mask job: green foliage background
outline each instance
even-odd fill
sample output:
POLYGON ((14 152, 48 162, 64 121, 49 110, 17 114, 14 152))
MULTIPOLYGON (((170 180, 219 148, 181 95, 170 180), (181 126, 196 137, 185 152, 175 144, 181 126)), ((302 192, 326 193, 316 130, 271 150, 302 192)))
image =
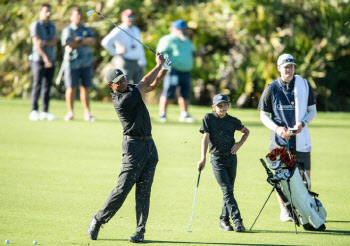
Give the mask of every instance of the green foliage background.
MULTIPOLYGON (((202 104, 210 103, 208 94, 218 92, 229 94, 234 102, 239 102, 238 106, 255 107, 265 86, 277 77, 276 60, 281 53, 292 53, 298 63, 296 72, 308 80, 316 92, 319 110, 350 110, 350 71, 349 67, 350 53, 350 26, 349 22, 350 10, 349 0, 241 0, 185 1, 135 0, 75 1, 61 0, 52 2, 52 20, 55 22, 59 38, 62 30, 69 22, 69 9, 74 5, 80 6, 84 12, 93 9, 100 12, 117 24, 120 23, 120 12, 126 8, 132 8, 136 13, 136 23, 143 32, 143 43, 155 49, 160 38, 169 32, 169 26, 173 20, 181 18, 187 20, 191 29, 189 33, 196 48, 202 55, 197 57, 193 74, 193 87, 198 87, 193 98, 193 103, 202 104)), ((43 1, 5 1, 1 0, 0 13, 0 95, 11 97, 28 97, 31 90, 32 76, 28 59, 32 47, 29 29, 30 23, 38 18, 38 8, 43 1)), ((95 68, 94 87, 91 93, 92 99, 102 99, 108 95, 108 90, 103 82, 105 72, 110 64, 111 58, 98 42, 95 48, 95 68)), ((86 19, 87 25, 93 27, 99 41, 115 27, 96 14, 86 19)), ((64 88, 61 84, 53 86, 52 93, 55 98, 64 98, 64 88)), ((63 49, 58 41, 56 72, 57 74, 63 57, 63 49)), ((149 70, 154 64, 154 55, 146 50, 149 70)))

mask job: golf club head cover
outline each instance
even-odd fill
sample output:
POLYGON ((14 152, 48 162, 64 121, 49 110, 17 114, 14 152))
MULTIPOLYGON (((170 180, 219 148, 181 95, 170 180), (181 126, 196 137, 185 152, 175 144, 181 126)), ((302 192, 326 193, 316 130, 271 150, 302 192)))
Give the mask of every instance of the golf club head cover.
POLYGON ((293 166, 296 162, 296 157, 289 152, 285 147, 281 147, 273 150, 268 154, 267 153, 266 159, 268 163, 273 165, 274 162, 279 161, 283 162, 287 167, 292 168, 293 166))

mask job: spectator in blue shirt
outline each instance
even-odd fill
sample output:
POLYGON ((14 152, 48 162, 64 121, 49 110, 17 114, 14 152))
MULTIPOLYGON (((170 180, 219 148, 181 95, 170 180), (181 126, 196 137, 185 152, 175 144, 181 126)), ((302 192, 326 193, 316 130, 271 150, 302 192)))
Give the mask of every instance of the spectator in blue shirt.
POLYGON ((48 111, 49 107, 50 91, 55 70, 55 50, 54 48, 57 42, 56 29, 54 23, 50 21, 51 11, 51 4, 45 3, 40 6, 39 13, 39 19, 31 24, 30 31, 33 44, 33 51, 30 58, 33 75, 33 81, 31 97, 31 112, 28 119, 35 121, 39 120, 55 120, 58 118, 48 111), (41 91, 42 103, 42 109, 39 115, 38 110, 38 100, 41 91))
POLYGON ((64 58, 65 72, 64 79, 65 77, 66 95, 66 103, 68 112, 64 119, 67 121, 73 120, 74 116, 73 110, 73 106, 76 94, 76 88, 79 82, 81 83, 80 90, 80 97, 84 110, 84 121, 95 121, 95 119, 90 112, 89 103, 89 89, 92 85, 93 71, 93 55, 92 46, 95 45, 96 41, 95 35, 92 29, 82 24, 81 8, 75 7, 71 10, 70 18, 71 24, 63 30, 61 39, 62 41, 62 45, 65 46, 65 53, 64 58))

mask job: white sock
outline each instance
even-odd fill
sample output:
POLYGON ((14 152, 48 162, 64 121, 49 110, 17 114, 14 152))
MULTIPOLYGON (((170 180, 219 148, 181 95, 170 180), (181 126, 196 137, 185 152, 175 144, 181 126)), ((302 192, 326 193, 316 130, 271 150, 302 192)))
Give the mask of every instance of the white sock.
POLYGON ((183 111, 185 112, 181 112, 181 117, 188 117, 189 115, 187 111, 183 111))

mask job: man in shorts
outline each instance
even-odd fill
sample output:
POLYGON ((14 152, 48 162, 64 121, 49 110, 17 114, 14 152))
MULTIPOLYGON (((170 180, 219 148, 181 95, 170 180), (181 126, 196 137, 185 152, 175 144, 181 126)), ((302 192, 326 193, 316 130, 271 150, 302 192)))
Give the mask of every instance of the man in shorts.
MULTIPOLYGON (((311 140, 308 125, 316 116, 316 99, 313 91, 307 80, 298 75, 295 75, 295 67, 296 63, 292 55, 288 54, 282 54, 278 59, 277 66, 280 76, 266 87, 260 99, 258 109, 261 111, 260 118, 264 125, 271 130, 270 139, 270 151, 279 147, 288 147, 292 154, 296 156, 297 160, 304 165, 303 167, 306 171, 307 175, 311 178, 311 159, 310 155, 311 149, 311 140)), ((292 221, 290 214, 278 193, 277 196, 281 209, 280 220, 285 221, 292 221)))
POLYGON ((64 73, 66 92, 65 94, 66 98, 67 113, 64 119, 71 122, 74 118, 73 106, 76 94, 76 90, 79 82, 81 83, 80 90, 80 98, 84 111, 84 121, 95 121, 95 119, 90 112, 89 101, 89 89, 92 85, 93 71, 93 54, 92 47, 96 42, 95 34, 91 28, 85 26, 82 22, 82 16, 80 8, 74 7, 71 11, 70 18, 71 24, 63 30, 61 39, 62 41, 62 45, 65 46, 64 64, 65 68, 64 73))
POLYGON ((180 19, 173 22, 171 28, 171 33, 161 38, 157 47, 157 51, 167 56, 172 62, 172 67, 170 72, 166 76, 164 80, 162 93, 159 104, 159 112, 160 122, 167 122, 166 111, 168 103, 175 98, 176 90, 180 87, 180 95, 178 98, 178 103, 181 112, 179 119, 180 122, 188 122, 190 123, 196 120, 190 116, 188 112, 188 107, 190 103, 191 87, 191 71, 193 67, 193 56, 194 50, 192 42, 185 34, 184 30, 188 29, 187 23, 184 20, 180 19))

